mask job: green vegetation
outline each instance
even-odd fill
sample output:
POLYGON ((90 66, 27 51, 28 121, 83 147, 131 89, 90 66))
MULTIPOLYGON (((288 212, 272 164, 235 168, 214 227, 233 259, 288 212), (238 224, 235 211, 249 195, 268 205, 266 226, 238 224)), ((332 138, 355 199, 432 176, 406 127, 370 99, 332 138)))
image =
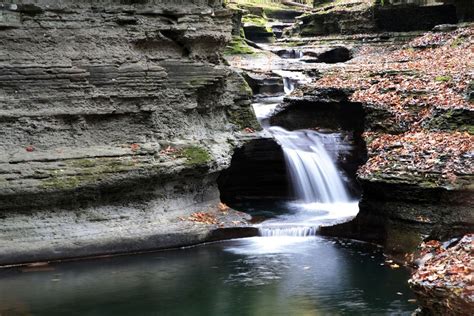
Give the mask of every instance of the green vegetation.
POLYGON ((458 37, 452 42, 450 46, 454 48, 455 48, 462 45, 464 43, 465 39, 464 37, 460 36, 458 37))
POLYGON ((230 42, 224 51, 224 54, 227 55, 250 54, 255 54, 255 53, 254 49, 249 46, 245 41, 243 38, 239 37, 235 36, 237 37, 233 37, 232 41, 230 42))
POLYGON ((241 129, 250 128, 256 130, 260 130, 261 128, 257 120, 256 121, 255 115, 253 112, 249 107, 245 109, 234 110, 228 109, 227 114, 229 121, 237 126, 241 129))
POLYGON ((248 14, 248 15, 243 16, 242 21, 244 23, 253 25, 257 26, 266 27, 268 21, 266 18, 252 14, 248 14))
POLYGON ((60 169, 52 171, 49 178, 42 179, 41 187, 48 189, 64 190, 73 189, 99 181, 104 174, 128 171, 132 169, 136 169, 134 162, 131 160, 126 160, 119 158, 96 158, 92 159, 74 159, 67 162, 66 163, 70 170, 74 170, 75 173, 71 175, 60 169))
POLYGON ((248 15, 243 16, 242 21, 245 25, 250 25, 258 27, 268 33, 272 33, 272 31, 271 27, 267 26, 268 22, 268 20, 264 17, 252 14, 248 14, 248 15))
POLYGON ((242 83, 240 87, 240 92, 245 95, 252 95, 253 93, 252 89, 251 88, 248 83, 244 80, 242 80, 242 83))
POLYGON ((449 76, 437 76, 435 79, 435 81, 440 82, 448 82, 453 79, 449 76))
POLYGON ((58 176, 54 176, 52 177, 47 179, 42 182, 42 187, 46 189, 71 189, 76 188, 80 185, 81 181, 78 176, 68 176, 62 177, 58 176))
POLYGON ((197 165, 204 164, 210 161, 211 160, 211 156, 207 150, 203 148, 196 146, 189 146, 191 147, 182 148, 184 149, 180 150, 179 156, 187 159, 186 164, 191 165, 197 165))
POLYGON ((86 168, 95 167, 97 164, 97 162, 92 159, 76 159, 78 160, 74 160, 69 164, 74 167, 79 167, 86 168))

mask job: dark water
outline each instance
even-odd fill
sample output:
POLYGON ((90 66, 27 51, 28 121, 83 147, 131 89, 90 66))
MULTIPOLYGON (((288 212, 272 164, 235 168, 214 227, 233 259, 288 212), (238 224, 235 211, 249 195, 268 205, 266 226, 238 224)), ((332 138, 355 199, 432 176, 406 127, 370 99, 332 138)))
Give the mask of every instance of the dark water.
POLYGON ((368 245, 314 237, 259 237, 212 244, 186 249, 134 256, 76 262, 52 265, 50 271, 27 271, 20 269, 0 270, 0 315, 241 315, 409 315, 416 307, 406 301, 412 297, 406 284, 408 272, 400 268, 394 270, 382 264, 384 259, 379 250, 368 245))

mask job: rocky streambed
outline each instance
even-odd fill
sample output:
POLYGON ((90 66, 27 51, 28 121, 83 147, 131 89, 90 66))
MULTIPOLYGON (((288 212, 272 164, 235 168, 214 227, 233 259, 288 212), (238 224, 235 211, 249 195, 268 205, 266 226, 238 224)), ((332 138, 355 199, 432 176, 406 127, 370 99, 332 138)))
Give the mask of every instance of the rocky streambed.
POLYGON ((281 126, 289 130, 309 129, 338 135, 342 147, 326 148, 341 169, 352 197, 361 197, 359 214, 351 222, 320 228, 321 234, 376 242, 401 263, 422 266, 411 283, 426 313, 459 313, 472 305, 472 267, 457 269, 454 261, 446 264, 444 250, 463 261, 472 254, 467 236, 456 246, 456 240, 474 231, 473 197, 473 100, 473 26, 469 23, 443 25, 472 19, 471 11, 459 1, 445 4, 414 9, 379 5, 366 1, 346 1, 315 5, 316 9, 225 5, 219 1, 149 1, 117 3, 113 1, 22 1, 0 5, 0 150, 0 265, 5 265, 172 248, 228 238, 258 235, 258 229, 249 225, 249 215, 233 210, 221 202, 268 201, 293 198, 280 146, 267 134, 261 132, 251 102, 272 102, 268 97, 277 97, 279 105, 264 123, 281 126), (457 275, 465 281, 463 291, 451 291, 450 282, 441 282, 445 275, 457 275), (428 258, 426 248, 432 240, 452 242, 428 258), (383 18, 394 12, 398 16, 411 11, 409 20, 383 18), (432 266, 438 265, 448 272, 434 278, 432 266), (448 288, 447 295, 439 295, 439 287, 448 288), (422 22, 414 18, 417 12, 425 17, 422 22))
MULTIPOLYGON (((474 171, 472 161, 473 148, 472 65, 473 26, 468 23, 456 25, 435 25, 459 21, 455 13, 449 17, 436 13, 441 8, 427 7, 418 9, 432 16, 419 25, 390 20, 391 26, 378 24, 377 16, 365 15, 369 7, 361 2, 356 5, 322 5, 315 15, 302 15, 300 24, 285 31, 281 39, 276 32, 272 42, 262 41, 248 53, 228 56, 232 66, 243 71, 255 94, 284 93, 288 79, 297 87, 271 115, 268 124, 282 126, 290 130, 307 129, 342 133, 351 140, 353 154, 339 153, 339 164, 361 193, 360 212, 352 222, 320 228, 320 233, 332 236, 341 236, 369 241, 384 245, 384 249, 401 263, 418 266, 423 241, 436 240, 446 241, 472 233, 474 220, 472 183, 474 171), (299 80, 295 74, 302 74, 311 80, 299 80), (331 27, 333 22, 339 23, 339 27, 331 27), (432 28, 432 32, 420 32, 432 28), (265 89, 270 84, 271 90, 265 89)), ((258 165, 264 149, 274 158, 271 163, 282 168, 279 152, 268 145, 255 149, 247 146, 234 170, 233 174, 245 174, 253 180, 248 184, 238 180, 231 182, 230 190, 244 192, 243 199, 274 198, 287 184, 276 176, 266 176, 253 171, 253 166, 258 165), (273 195, 257 188, 270 179, 279 184, 272 188, 273 195)), ((420 299, 426 313, 438 313, 444 307, 446 313, 458 313, 472 302, 472 280, 461 267, 458 278, 464 280, 462 299, 454 293, 448 299, 436 294, 445 285, 425 287, 426 283, 418 282, 414 289, 422 297, 441 300, 441 305, 427 303, 429 299, 420 299)), ((375 9, 398 14, 399 7, 375 9)), ((457 6, 457 14, 463 15, 462 6, 457 6)), ((441 274, 433 278, 444 280, 441 274)))

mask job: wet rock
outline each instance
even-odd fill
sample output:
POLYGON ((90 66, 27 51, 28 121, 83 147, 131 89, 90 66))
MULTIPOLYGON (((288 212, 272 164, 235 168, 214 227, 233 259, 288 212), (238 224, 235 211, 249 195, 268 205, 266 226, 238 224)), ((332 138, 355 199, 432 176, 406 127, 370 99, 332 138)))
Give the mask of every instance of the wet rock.
POLYGON ((435 32, 447 32, 456 30, 459 27, 455 24, 442 24, 440 25, 436 25, 432 30, 435 32))
POLYGON ((274 95, 275 94, 284 94, 284 85, 282 77, 271 73, 258 73, 247 71, 243 75, 255 95, 262 94, 274 95))
POLYGON ((266 26, 254 25, 245 25, 244 23, 243 30, 244 28, 245 37, 250 40, 259 43, 271 43, 275 40, 275 36, 271 29, 270 28, 266 26))
POLYGON ((303 56, 303 52, 301 50, 297 49, 279 49, 281 50, 277 50, 275 53, 282 58, 287 59, 297 59, 302 57, 303 56))
POLYGON ((324 50, 323 51, 316 54, 311 54, 311 52, 307 52, 304 54, 317 58, 318 62, 327 63, 334 63, 345 62, 351 59, 352 58, 352 54, 350 50, 346 47, 342 46, 339 46, 335 47, 331 47, 324 50))

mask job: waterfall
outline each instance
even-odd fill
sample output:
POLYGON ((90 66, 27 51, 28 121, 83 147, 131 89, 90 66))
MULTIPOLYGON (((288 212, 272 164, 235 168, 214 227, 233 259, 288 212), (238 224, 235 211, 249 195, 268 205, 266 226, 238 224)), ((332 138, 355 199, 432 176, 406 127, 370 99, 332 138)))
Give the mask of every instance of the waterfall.
POLYGON ((289 77, 284 77, 283 80, 284 86, 284 90, 285 94, 289 94, 294 91, 295 87, 295 85, 292 79, 288 78, 289 77))
POLYGON ((262 226, 259 230, 261 237, 265 237, 288 236, 299 237, 315 236, 317 232, 317 227, 311 226, 288 226, 290 227, 283 226, 277 227, 279 226, 262 226))
MULTIPOLYGON (((268 220, 258 226, 261 236, 266 237, 287 236, 296 237, 316 236, 318 227, 323 223, 331 222, 356 215, 358 211, 357 202, 351 201, 335 162, 336 157, 331 157, 325 147, 339 148, 339 138, 330 134, 324 134, 309 130, 288 131, 279 126, 270 126, 269 119, 282 100, 274 97, 266 101, 262 100, 253 104, 257 116, 263 128, 273 136, 282 147, 290 179, 297 201, 288 205, 295 211, 289 216, 268 220)), ((280 75, 283 80, 285 94, 290 94, 297 84, 311 81, 303 73, 294 71, 274 70, 273 73, 280 75)))
POLYGON ((323 141, 324 135, 311 130, 295 131, 291 132, 279 127, 270 127, 269 130, 282 147, 293 187, 294 187, 297 198, 305 203, 319 203, 323 204, 340 203, 346 203, 350 200, 340 175, 335 165, 324 146, 323 141))

